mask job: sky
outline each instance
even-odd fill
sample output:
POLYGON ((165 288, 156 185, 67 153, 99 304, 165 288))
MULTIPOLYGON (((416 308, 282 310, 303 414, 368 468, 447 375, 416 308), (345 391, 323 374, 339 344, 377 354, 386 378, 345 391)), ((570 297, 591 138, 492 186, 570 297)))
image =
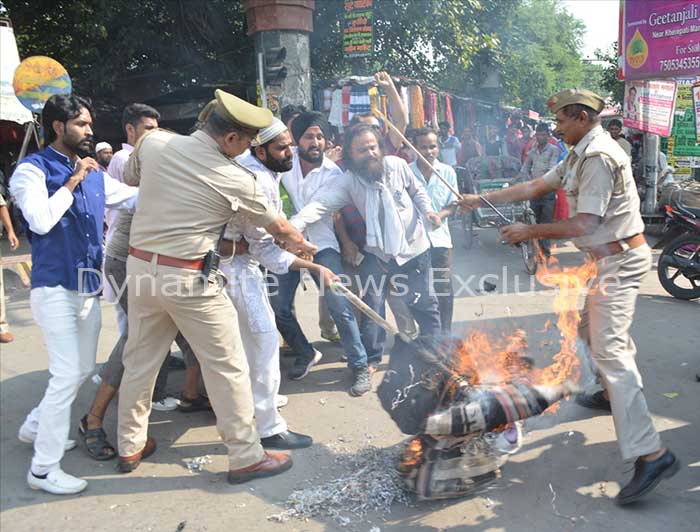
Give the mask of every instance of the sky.
POLYGON ((583 54, 585 58, 593 58, 593 52, 598 48, 605 50, 618 39, 619 0, 561 0, 562 5, 577 18, 583 21, 587 29, 584 39, 583 54))

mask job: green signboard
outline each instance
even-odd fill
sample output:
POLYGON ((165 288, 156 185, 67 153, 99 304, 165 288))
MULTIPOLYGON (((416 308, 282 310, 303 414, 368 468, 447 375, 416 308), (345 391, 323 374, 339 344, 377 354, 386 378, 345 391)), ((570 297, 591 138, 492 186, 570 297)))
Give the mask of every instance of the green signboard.
POLYGON ((344 5, 343 54, 347 58, 371 56, 373 52, 373 0, 345 0, 344 5))

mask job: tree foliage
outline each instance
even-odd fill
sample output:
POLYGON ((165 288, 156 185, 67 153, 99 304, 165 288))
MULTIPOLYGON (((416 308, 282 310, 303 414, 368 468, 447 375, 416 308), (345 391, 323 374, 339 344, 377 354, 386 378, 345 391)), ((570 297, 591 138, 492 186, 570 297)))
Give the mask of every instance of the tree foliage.
MULTIPOLYGON (((482 31, 477 23, 479 14, 495 2, 491 0, 374 0, 374 28, 375 52, 371 60, 344 59, 342 50, 343 0, 327 0, 317 3, 314 19, 314 32, 311 36, 313 74, 319 78, 333 78, 354 72, 367 75, 377 70, 387 70, 396 75, 402 75, 426 81, 448 89, 456 89, 463 80, 459 81, 449 73, 463 72, 472 65, 472 59, 480 52, 494 47, 497 43, 491 33, 482 31)), ((503 0, 505 5, 513 0, 503 0)))
POLYGON ((595 57, 604 64, 602 69, 600 86, 615 103, 622 105, 624 97, 624 81, 618 80, 618 43, 616 42, 606 51, 599 49, 595 51, 595 57))
MULTIPOLYGON (((599 76, 596 67, 582 63, 581 50, 584 25, 561 6, 557 0, 375 0, 375 56, 361 65, 365 74, 378 69, 387 69, 393 73, 423 80, 444 89, 478 97, 490 97, 489 91, 480 89, 487 74, 497 71, 501 82, 503 103, 545 112, 547 98, 553 93, 566 87, 579 86, 597 89, 599 76)), ((312 37, 312 69, 318 78, 332 78, 350 73, 354 64, 342 58, 342 0, 328 0, 317 3, 314 33, 312 37)))
MULTIPOLYGON (((375 54, 367 60, 344 60, 342 50, 343 0, 317 0, 311 42, 312 79, 332 79, 352 73, 370 74, 381 69, 420 80, 459 94, 482 97, 484 78, 498 72, 502 89, 486 91, 487 96, 501 96, 501 103, 543 111, 549 94, 566 87, 596 85, 598 76, 582 63, 580 51, 584 25, 561 7, 557 0, 375 0, 375 54)), ((126 94, 163 94, 179 88, 228 83, 253 84, 255 79, 254 42, 245 32, 245 13, 240 2, 228 0, 108 0, 4 0, 15 28, 21 56, 50 55, 65 65, 72 77, 76 92, 121 104, 126 94)))
POLYGON ((532 109, 541 112, 546 111, 546 102, 550 95, 565 88, 582 85, 585 71, 581 58, 582 37, 585 29, 583 23, 574 17, 555 0, 527 0, 517 3, 509 12, 496 11, 484 23, 493 25, 501 44, 491 58, 501 73, 504 94, 504 100, 514 106, 532 109))
POLYGON ((119 95, 137 88, 154 96, 180 88, 230 80, 253 82, 255 77, 253 43, 244 30, 245 16, 240 3, 226 0, 193 1, 179 0, 142 0, 135 2, 123 0, 4 0, 14 27, 21 56, 48 55, 62 63, 71 75, 76 92, 104 100, 119 99, 119 95))

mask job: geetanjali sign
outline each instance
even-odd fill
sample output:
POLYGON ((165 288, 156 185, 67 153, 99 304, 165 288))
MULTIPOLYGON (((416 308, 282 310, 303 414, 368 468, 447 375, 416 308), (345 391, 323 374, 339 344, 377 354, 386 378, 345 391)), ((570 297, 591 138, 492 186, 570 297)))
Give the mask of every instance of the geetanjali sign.
POLYGON ((655 78, 672 78, 700 73, 700 0, 624 0, 623 21, 620 47, 624 79, 633 80, 655 78))
POLYGON ((646 81, 626 81, 623 116, 624 126, 658 135, 668 137, 671 131, 676 95, 676 81, 650 80, 646 81))

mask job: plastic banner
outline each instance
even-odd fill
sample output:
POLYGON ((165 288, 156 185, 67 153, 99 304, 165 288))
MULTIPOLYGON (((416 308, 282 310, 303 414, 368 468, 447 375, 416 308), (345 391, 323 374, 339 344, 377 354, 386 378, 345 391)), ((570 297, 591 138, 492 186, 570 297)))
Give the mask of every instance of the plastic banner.
POLYGON ((676 94, 676 81, 651 80, 649 81, 627 81, 625 85, 625 93, 623 113, 624 126, 666 137, 670 135, 672 125, 676 94))

